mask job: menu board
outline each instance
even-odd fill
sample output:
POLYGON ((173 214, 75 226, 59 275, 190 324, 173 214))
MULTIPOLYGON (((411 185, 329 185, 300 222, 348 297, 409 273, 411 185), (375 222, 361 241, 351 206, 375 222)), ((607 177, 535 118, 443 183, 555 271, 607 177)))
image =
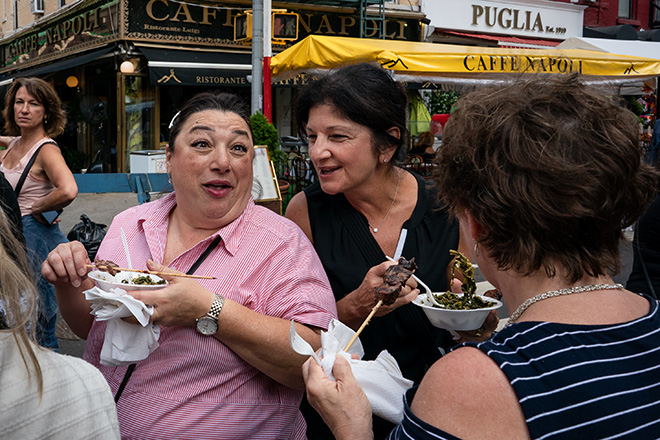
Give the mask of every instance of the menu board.
POLYGON ((277 179, 273 164, 270 160, 266 146, 255 146, 255 157, 253 163, 253 172, 254 178, 253 183, 252 194, 254 201, 260 201, 281 200, 277 179))

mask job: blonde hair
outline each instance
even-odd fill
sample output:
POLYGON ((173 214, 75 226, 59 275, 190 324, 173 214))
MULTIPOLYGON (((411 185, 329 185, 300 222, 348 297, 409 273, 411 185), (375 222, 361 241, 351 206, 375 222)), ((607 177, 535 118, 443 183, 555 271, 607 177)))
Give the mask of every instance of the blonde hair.
POLYGON ((0 322, 3 332, 10 332, 16 341, 28 374, 28 378, 32 381, 32 373, 36 376, 39 394, 41 397, 43 390, 43 375, 35 351, 37 316, 37 308, 39 297, 34 282, 29 275, 31 271, 24 246, 14 235, 4 211, 0 208, 0 301, 4 309, 4 314, 0 314, 0 322))
POLYGON ((433 146, 434 142, 434 135, 430 131, 426 131, 420 133, 417 140, 415 144, 415 148, 423 147, 426 148, 430 146, 433 146))

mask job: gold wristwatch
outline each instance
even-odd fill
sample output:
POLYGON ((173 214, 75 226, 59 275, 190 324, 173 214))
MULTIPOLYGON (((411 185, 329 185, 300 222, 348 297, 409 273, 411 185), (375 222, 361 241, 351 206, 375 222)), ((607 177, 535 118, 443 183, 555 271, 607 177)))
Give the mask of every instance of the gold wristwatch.
POLYGON ((208 313, 196 320, 196 330, 203 335, 207 336, 211 336, 216 334, 218 330, 218 318, 224 304, 225 299, 223 296, 216 294, 215 298, 208 313))

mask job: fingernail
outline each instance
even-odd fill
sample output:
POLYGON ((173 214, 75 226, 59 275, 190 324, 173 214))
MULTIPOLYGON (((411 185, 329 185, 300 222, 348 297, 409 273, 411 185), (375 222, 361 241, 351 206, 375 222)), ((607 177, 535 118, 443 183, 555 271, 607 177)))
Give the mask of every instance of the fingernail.
POLYGON ((72 281, 72 285, 75 287, 79 287, 81 284, 80 280, 76 279, 77 280, 72 281))
POLYGON ((86 269, 81 267, 81 268, 78 269, 78 273, 81 277, 82 276, 86 274, 86 269))

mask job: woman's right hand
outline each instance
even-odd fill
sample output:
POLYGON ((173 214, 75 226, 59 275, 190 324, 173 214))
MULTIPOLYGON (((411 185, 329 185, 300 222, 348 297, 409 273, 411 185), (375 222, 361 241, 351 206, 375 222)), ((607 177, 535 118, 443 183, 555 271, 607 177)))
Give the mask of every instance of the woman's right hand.
MULTIPOLYGON (((368 271, 359 287, 337 303, 339 319, 348 326, 354 329, 358 328, 377 303, 373 289, 384 282, 383 277, 388 267, 397 264, 393 262, 387 261, 373 267, 368 271)), ((401 306, 409 303, 415 299, 419 293, 416 282, 411 276, 404 287, 403 286, 399 295, 395 302, 389 306, 381 305, 374 316, 379 317, 384 316, 401 306)))
POLYGON ((57 286, 61 286, 69 284, 76 288, 80 286, 83 280, 87 278, 88 269, 87 265, 91 263, 86 249, 78 240, 58 245, 48 256, 42 265, 42 274, 47 281, 57 286))

